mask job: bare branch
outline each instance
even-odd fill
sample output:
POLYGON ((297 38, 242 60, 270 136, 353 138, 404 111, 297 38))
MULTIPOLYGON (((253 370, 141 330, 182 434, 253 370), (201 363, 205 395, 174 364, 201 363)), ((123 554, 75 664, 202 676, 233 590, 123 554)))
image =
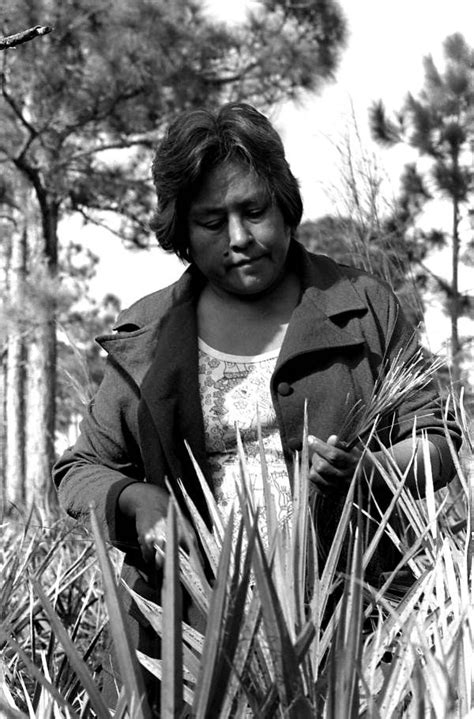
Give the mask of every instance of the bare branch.
POLYGON ((45 35, 51 32, 53 28, 49 26, 43 26, 37 25, 18 33, 0 38, 0 50, 6 50, 17 46, 33 39, 36 37, 45 35))
MULTIPOLYGON (((83 207, 77 207, 76 211, 83 217, 86 222, 106 230, 123 241, 124 239, 124 234, 119 230, 114 229, 110 224, 105 222, 94 216, 83 207)), ((144 231, 149 230, 149 228, 135 216, 132 216, 133 221, 144 231)), ((145 243, 135 241, 131 243, 137 248, 141 249, 145 249, 149 246, 145 243)), ((109 207, 104 210, 116 214, 120 214, 119 210, 113 207, 109 207)), ((100 211, 104 211, 103 207, 98 208, 93 208, 100 211)))
POLYGON ((90 157, 109 150, 113 150, 130 149, 137 146, 151 149, 154 145, 156 141, 156 133, 153 132, 139 136, 135 139, 128 140, 125 138, 122 140, 107 142, 101 144, 95 145, 89 149, 78 152, 66 157, 63 161, 57 163, 55 167, 59 169, 68 166, 72 163, 80 161, 82 159, 90 157))
POLYGON ((26 118, 20 106, 9 92, 7 88, 7 81, 5 72, 0 72, 1 91, 4 98, 24 127, 28 131, 29 135, 25 145, 20 154, 23 154, 31 143, 31 142, 38 134, 37 130, 33 126, 26 118))

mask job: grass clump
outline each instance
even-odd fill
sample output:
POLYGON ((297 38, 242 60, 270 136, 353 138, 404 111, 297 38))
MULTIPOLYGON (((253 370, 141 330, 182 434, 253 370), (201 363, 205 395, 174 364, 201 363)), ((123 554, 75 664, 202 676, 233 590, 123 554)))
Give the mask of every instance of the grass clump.
MULTIPOLYGON (((134 594, 139 608, 162 639, 162 658, 158 661, 134 652, 128 640, 116 585, 116 573, 97 523, 92 515, 93 549, 89 534, 71 533, 58 523, 50 530, 34 530, 32 523, 20 534, 12 524, 3 525, 8 537, 1 556, 1 602, 0 709, 8 717, 151 717, 142 689, 138 663, 143 664, 162 681, 161 717, 306 717, 391 719, 406 718, 467 719, 474 707, 472 692, 474 635, 472 516, 472 446, 466 417, 458 405, 454 408, 464 432, 464 464, 457 461, 458 477, 449 487, 435 493, 425 439, 426 498, 417 501, 405 486, 405 477, 392 462, 381 468, 392 500, 382 509, 375 500, 362 503, 362 489, 371 496, 359 467, 354 474, 324 566, 318 569, 318 528, 311 510, 306 449, 295 463, 293 512, 289 521, 279 526, 272 494, 264 494, 264 507, 257 507, 247 475, 244 451, 240 446, 241 473, 238 510, 225 522, 197 466, 214 526, 206 528, 182 486, 181 490, 201 538, 200 551, 190 535, 187 552, 178 545, 178 526, 182 519, 178 501, 170 502, 163 592, 154 604, 134 594), (115 715, 105 706, 100 694, 101 639, 106 603, 124 684, 115 715), (396 569, 369 582, 367 571, 383 536, 389 539, 400 555, 396 569), (186 624, 181 616, 181 594, 184 586, 207 624, 203 635, 186 624), (261 517, 265 522, 265 540, 261 531, 261 517)), ((391 400, 387 391, 384 402, 372 416, 373 423, 391 400)), ((265 484, 266 466, 262 449, 261 464, 265 484)), ((369 414, 364 411, 360 421, 365 428, 369 414)))
POLYGON ((88 667, 94 684, 100 684, 101 665, 104 648, 104 627, 107 621, 107 613, 103 598, 102 582, 93 541, 88 533, 64 519, 52 518, 50 526, 41 525, 33 512, 25 522, 13 516, 3 518, 1 530, 3 538, 0 556, 0 716, 26 716, 31 717, 68 716, 69 708, 87 706, 90 701, 64 644, 65 635, 69 638, 81 663, 88 667))

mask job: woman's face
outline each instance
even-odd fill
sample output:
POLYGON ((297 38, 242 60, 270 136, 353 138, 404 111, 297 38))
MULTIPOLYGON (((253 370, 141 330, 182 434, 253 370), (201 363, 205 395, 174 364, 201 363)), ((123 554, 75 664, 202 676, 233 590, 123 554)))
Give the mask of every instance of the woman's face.
POLYGON ((226 163, 210 171, 205 177, 201 187, 191 204, 188 217, 188 226, 191 258, 217 292, 243 296, 256 296, 274 288, 285 277, 287 253, 290 241, 290 229, 286 226, 281 212, 267 192, 263 184, 256 175, 238 163, 226 163))

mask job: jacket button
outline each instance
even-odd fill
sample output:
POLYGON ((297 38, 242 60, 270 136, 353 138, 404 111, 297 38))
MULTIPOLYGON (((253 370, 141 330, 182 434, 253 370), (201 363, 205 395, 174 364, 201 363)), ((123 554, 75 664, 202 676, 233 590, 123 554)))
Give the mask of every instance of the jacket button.
POLYGON ((292 387, 286 382, 280 382, 277 386, 277 391, 279 395, 283 396, 287 396, 291 394, 292 392, 292 387))
POLYGON ((290 438, 288 441, 288 446, 291 451, 296 451, 300 452, 302 449, 302 442, 300 439, 296 438, 290 438))

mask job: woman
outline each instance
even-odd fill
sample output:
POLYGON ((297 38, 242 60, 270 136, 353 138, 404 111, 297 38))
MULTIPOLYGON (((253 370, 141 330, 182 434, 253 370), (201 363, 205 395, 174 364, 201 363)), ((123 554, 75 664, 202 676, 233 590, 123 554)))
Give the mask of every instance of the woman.
MULTIPOLYGON (((255 455, 257 403, 271 465, 271 481, 284 513, 291 499, 286 485, 294 451, 301 448, 304 400, 308 400, 311 481, 330 507, 333 495, 345 491, 361 453, 337 440, 350 409, 358 402, 367 403, 382 368, 402 350, 407 360, 417 351, 416 341, 387 285, 361 271, 338 265, 327 257, 308 254, 294 239, 303 210, 298 185, 288 166, 280 138, 266 118, 247 104, 228 104, 215 114, 204 110, 185 113, 174 122, 157 151, 152 169, 159 205, 152 225, 160 245, 191 264, 176 284, 142 299, 120 315, 113 334, 98 338, 109 357, 105 377, 83 423, 77 444, 56 463, 55 479, 63 506, 74 516, 88 515, 91 500, 114 545, 126 551, 124 579, 144 596, 159 599, 155 560, 161 562, 165 520, 168 501, 165 478, 174 486, 178 477, 205 516, 204 500, 184 443, 186 439, 223 509, 235 498, 233 476, 236 463, 235 421, 241 428, 248 457, 255 455)), ((378 437, 390 450, 401 469, 408 468, 413 453, 412 431, 426 432, 436 486, 449 482, 454 471, 436 395, 427 391, 418 393, 381 424, 378 437)), ((138 646, 149 655, 157 651, 152 634, 129 601, 128 607, 138 646)), ((422 495, 422 457, 414 457, 407 484, 422 495)), ((382 478, 375 477, 375 491, 385 492, 382 478)), ((448 424, 455 444, 459 443, 456 426, 448 424)))

